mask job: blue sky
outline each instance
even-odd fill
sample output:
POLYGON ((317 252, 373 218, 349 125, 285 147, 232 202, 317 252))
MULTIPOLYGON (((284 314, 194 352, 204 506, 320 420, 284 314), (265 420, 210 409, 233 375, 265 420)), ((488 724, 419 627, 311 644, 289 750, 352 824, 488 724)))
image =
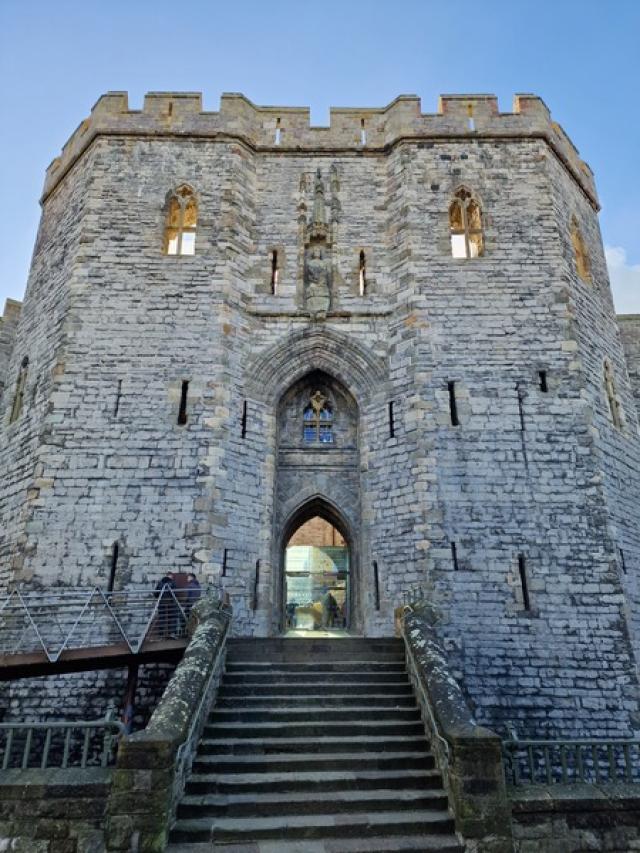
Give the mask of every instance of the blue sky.
POLYGON ((140 107, 145 90, 203 90, 205 109, 217 109, 221 91, 241 91, 258 104, 310 105, 314 124, 327 123, 329 105, 383 106, 401 92, 420 95, 424 112, 435 112, 439 93, 495 92, 502 110, 510 110, 514 92, 533 92, 542 96, 595 172, 602 205, 601 221, 618 311, 640 313, 640 108, 640 0, 509 0, 448 0, 394 0, 348 0, 305 3, 301 0, 172 2, 140 0, 100 2, 93 0, 0 0, 0 69, 5 86, 0 124, 0 176, 4 197, 4 226, 0 234, 0 311, 6 297, 22 298, 39 216, 38 200, 46 167, 100 95, 107 90, 128 90, 131 107, 140 107))

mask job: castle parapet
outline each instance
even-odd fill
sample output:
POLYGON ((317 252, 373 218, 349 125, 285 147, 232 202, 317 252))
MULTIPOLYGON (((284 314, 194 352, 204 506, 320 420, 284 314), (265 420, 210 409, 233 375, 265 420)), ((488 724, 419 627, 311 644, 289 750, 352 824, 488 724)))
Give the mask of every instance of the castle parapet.
POLYGON ((442 139, 447 138, 492 138, 509 139, 544 138, 580 185, 594 206, 598 206, 593 174, 561 127, 552 118, 542 99, 530 94, 516 94, 512 113, 500 113, 496 96, 491 94, 450 94, 440 96, 437 114, 421 113, 421 100, 416 95, 401 95, 384 108, 331 108, 329 127, 311 126, 309 107, 257 106, 240 93, 222 94, 219 112, 202 110, 202 93, 168 92, 147 92, 142 110, 129 110, 127 92, 109 92, 99 99, 88 118, 81 123, 46 172, 43 201, 97 135, 187 136, 209 138, 234 137, 257 149, 307 152, 336 150, 377 151, 406 138, 442 139))

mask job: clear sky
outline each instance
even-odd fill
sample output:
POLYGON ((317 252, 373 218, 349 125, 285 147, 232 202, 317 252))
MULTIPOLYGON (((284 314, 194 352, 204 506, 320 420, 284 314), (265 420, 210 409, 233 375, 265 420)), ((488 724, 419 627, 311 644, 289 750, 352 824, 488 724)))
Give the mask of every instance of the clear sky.
POLYGON ((103 91, 128 90, 131 107, 140 108, 145 90, 203 91, 205 109, 218 109, 221 91, 241 91, 258 104, 310 105, 314 124, 327 124, 329 106, 380 106, 404 92, 421 96, 423 112, 435 112, 439 93, 496 92, 502 111, 510 111, 514 92, 533 92, 542 96, 595 172, 602 205, 601 221, 618 311, 640 313, 640 0, 393 0, 318 0, 236 0, 152 0, 0 0, 0 65, 4 92, 0 123, 0 184, 3 194, 3 225, 0 235, 0 311, 6 297, 22 298, 39 216, 38 200, 46 167, 103 91))

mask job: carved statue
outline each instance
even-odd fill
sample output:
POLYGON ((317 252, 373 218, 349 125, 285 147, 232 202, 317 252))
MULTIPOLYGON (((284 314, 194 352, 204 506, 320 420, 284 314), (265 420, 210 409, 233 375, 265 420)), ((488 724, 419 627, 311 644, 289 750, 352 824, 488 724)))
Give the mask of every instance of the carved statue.
POLYGON ((318 168, 316 175, 314 187, 314 200, 312 220, 312 225, 317 228, 324 228, 326 225, 325 200, 324 193, 324 186, 320 169, 318 168))
POLYGON ((326 314, 329 309, 331 300, 331 262, 325 255, 323 248, 317 245, 312 245, 307 252, 304 274, 304 286, 305 306, 314 316, 326 314))

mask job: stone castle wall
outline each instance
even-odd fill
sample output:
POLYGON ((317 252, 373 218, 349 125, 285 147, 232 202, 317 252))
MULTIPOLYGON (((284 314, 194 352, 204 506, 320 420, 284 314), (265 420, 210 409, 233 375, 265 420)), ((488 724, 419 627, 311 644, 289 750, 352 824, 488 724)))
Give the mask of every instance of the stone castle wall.
POLYGON ((0 398, 4 395, 6 387, 11 386, 11 378, 8 374, 9 365, 15 339, 21 308, 21 303, 14 300, 8 299, 5 304, 3 316, 0 319, 0 398))
POLYGON ((635 398, 637 411, 640 418, 640 315, 618 315, 617 319, 624 348, 631 386, 635 398))
POLYGON ((48 584, 106 584, 114 541, 121 547, 116 584, 151 584, 168 567, 220 581, 232 598, 236 633, 263 635, 278 631, 282 607, 281 536, 307 501, 321 500, 346 522, 352 550, 354 629, 370 634, 389 634, 404 591, 420 585, 440 610, 442 637, 483 723, 524 733, 624 735, 636 729, 635 622, 638 551, 638 451, 637 422, 604 266, 591 175, 538 99, 522 96, 515 115, 498 114, 491 99, 445 97, 439 116, 421 116, 417 99, 401 98, 385 110, 364 111, 366 141, 359 139, 361 111, 333 111, 331 130, 309 129, 305 111, 257 108, 239 96, 224 98, 220 114, 200 113, 193 96, 150 95, 142 113, 127 110, 121 94, 103 97, 48 174, 39 240, 12 363, 28 352, 40 382, 32 403, 17 424, 7 425, 7 403, 2 400, 3 532, 0 539, 2 577, 48 584), (283 474, 277 406, 285 393, 314 370, 353 396, 359 417, 356 457, 296 451, 296 477, 283 474), (313 203, 313 180, 320 168, 332 222, 333 302, 326 319, 312 320, 303 301, 303 234, 313 203), (482 258, 452 259, 447 209, 458 186, 470 186, 483 206, 486 251, 482 258), (162 254, 166 193, 186 181, 197 193, 199 213, 195 256, 162 254), (590 248, 594 276, 588 290, 576 276, 567 224, 576 215, 590 248), (620 431, 608 420, 601 380, 603 357, 611 358, 627 426, 620 431), (176 423, 182 382, 189 381, 187 424, 176 423), (366 252, 368 294, 358 295, 358 258, 366 252), (270 256, 278 251, 278 294, 269 293, 270 256), (460 425, 450 423, 449 384, 454 382, 460 425), (281 143, 270 138, 281 112, 281 143))

